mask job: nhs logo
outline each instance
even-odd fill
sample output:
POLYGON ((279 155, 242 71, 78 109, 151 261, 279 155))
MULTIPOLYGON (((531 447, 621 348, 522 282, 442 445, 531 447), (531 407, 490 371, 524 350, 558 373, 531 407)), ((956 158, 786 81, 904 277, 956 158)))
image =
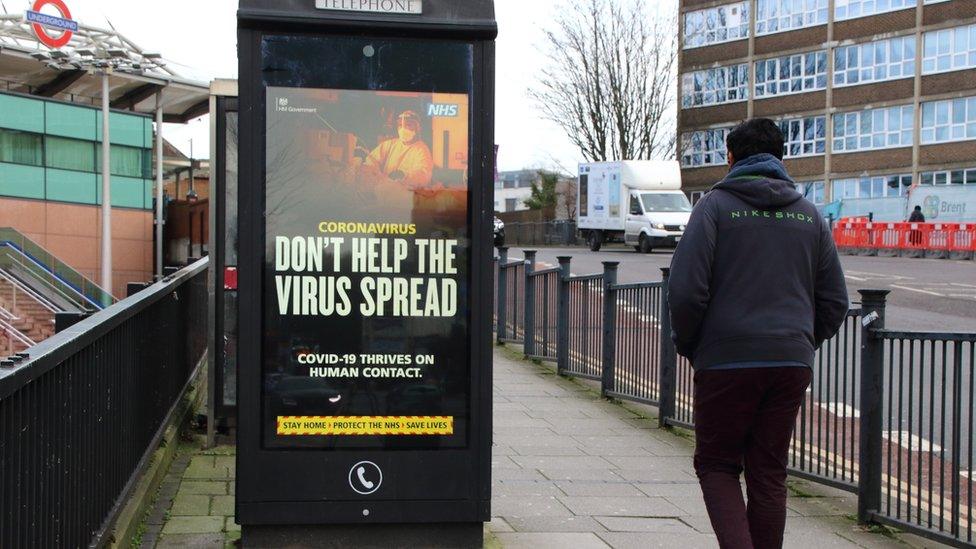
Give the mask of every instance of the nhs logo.
POLYGON ((455 104, 445 104, 431 103, 428 107, 427 115, 433 117, 456 117, 459 112, 459 106, 455 104))

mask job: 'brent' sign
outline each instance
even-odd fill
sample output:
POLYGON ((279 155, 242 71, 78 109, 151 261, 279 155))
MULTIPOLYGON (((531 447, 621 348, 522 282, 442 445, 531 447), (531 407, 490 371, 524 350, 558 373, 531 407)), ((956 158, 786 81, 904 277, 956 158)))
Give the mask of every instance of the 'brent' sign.
POLYGON ((400 14, 413 14, 418 15, 422 14, 422 0, 316 0, 316 8, 326 10, 331 10, 365 12, 400 14))

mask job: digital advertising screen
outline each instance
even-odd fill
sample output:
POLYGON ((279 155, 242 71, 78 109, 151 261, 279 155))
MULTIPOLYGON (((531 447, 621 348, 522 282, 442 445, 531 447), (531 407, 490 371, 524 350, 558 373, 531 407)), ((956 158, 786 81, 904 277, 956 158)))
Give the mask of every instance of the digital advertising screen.
POLYGON ((267 86, 266 91, 265 257, 263 286, 262 439, 264 448, 361 449, 427 449, 467 447, 470 410, 469 308, 470 218, 468 209, 469 95, 458 93, 267 86))

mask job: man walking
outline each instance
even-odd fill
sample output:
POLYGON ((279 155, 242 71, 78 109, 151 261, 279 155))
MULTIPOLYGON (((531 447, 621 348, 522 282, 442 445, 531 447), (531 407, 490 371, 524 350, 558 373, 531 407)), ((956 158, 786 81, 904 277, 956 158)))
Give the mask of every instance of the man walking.
POLYGON ((769 119, 751 119, 737 126, 727 137, 729 174, 698 202, 672 261, 668 293, 676 351, 690 360, 694 368, 694 408, 696 431, 695 467, 710 520, 722 548, 781 548, 786 514, 787 453, 797 413, 810 380, 815 350, 840 328, 849 306, 844 277, 829 229, 815 207, 798 193, 782 162, 784 138, 777 125, 769 119), (748 504, 743 501, 739 478, 744 469, 748 504))

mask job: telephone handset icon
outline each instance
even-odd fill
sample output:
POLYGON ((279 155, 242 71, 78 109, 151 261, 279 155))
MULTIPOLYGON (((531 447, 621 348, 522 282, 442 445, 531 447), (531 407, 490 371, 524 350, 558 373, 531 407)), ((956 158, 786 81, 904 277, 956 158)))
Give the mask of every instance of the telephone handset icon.
POLYGON ((364 466, 359 466, 356 470, 357 475, 360 482, 363 487, 367 489, 371 489, 374 487, 374 483, 366 479, 365 474, 366 471, 364 466))
POLYGON ((374 463, 369 461, 361 461, 352 466, 348 474, 348 482, 353 491, 362 495, 368 495, 377 491, 381 486, 383 479, 383 474, 379 467, 374 463))

